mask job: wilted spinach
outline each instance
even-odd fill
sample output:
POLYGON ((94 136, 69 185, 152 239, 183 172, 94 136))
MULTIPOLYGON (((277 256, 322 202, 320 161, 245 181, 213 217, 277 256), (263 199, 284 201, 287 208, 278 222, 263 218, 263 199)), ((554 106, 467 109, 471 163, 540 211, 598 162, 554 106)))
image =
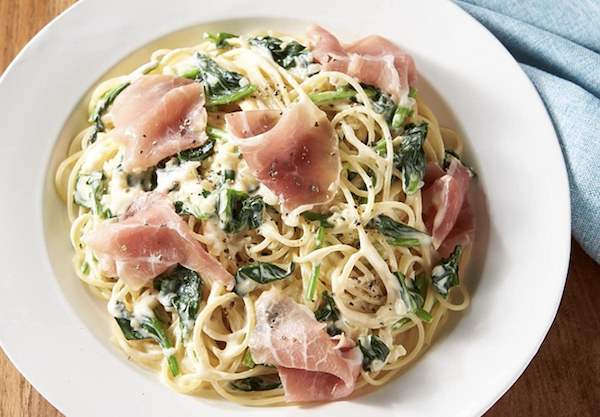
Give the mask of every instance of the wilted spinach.
POLYGON ((205 33, 204 38, 214 43, 218 49, 229 49, 233 47, 225 40, 233 38, 237 38, 238 36, 230 33, 224 32, 220 32, 216 33, 205 33))
POLYGON ((364 90, 371 102, 373 109, 382 116, 385 121, 389 124, 391 124, 397 106, 392 99, 387 93, 380 89, 372 85, 362 84, 364 90))
MULTIPOLYGON (((313 266, 306 293, 305 297, 308 301, 312 301, 315 293, 320 272, 321 265, 320 263, 313 266)), ((316 242, 314 250, 318 250, 322 248, 324 241, 324 228, 322 225, 318 227, 316 238, 316 242)))
POLYGON ((157 178, 156 167, 153 167, 141 173, 137 174, 127 174, 126 177, 127 187, 134 187, 138 186, 145 191, 153 191, 157 186, 157 178))
POLYGON ((266 377, 250 377, 242 379, 235 380, 230 382, 231 386, 236 389, 242 391, 263 391, 277 389, 282 388, 282 385, 277 375, 266 377))
POLYGON ((458 262, 462 249, 462 245, 457 245, 451 254, 447 259, 443 259, 440 263, 433 268, 432 273, 432 284, 439 294, 446 298, 450 289, 451 288, 459 285, 459 267, 458 262))
POLYGON ((445 149, 445 154, 443 164, 444 171, 448 169, 452 159, 453 158, 457 159, 463 166, 469 170, 472 176, 472 177, 476 177, 477 173, 474 168, 465 164, 462 160, 457 153, 452 150, 448 149, 445 149))
POLYGON ((245 230, 251 230, 257 228, 263 222, 264 202, 259 196, 250 197, 247 193, 228 188, 220 191, 217 195, 216 204, 216 210, 220 223, 221 228, 227 233, 236 233, 245 230))
MULTIPOLYGON (((135 321, 140 325, 135 327, 131 324, 135 316, 126 309, 124 303, 117 302, 116 306, 119 311, 119 316, 115 318, 124 335, 127 340, 132 340, 153 339, 164 349, 169 349, 173 347, 169 338, 164 329, 160 320, 153 316, 147 316, 135 317, 135 321)), ((172 375, 176 377, 179 373, 179 367, 175 355, 171 355, 167 359, 172 375)))
POLYGON ((98 101, 92 113, 89 118, 89 122, 94 124, 90 134, 89 142, 93 143, 96 141, 98 133, 104 132, 105 128, 104 124, 101 119, 104 114, 115 99, 124 89, 131 84, 127 81, 104 93, 98 101))
POLYGON ((196 161, 201 162, 207 159, 214 153, 215 139, 209 138, 204 144, 199 147, 190 149, 183 151, 177 153, 177 157, 180 163, 187 161, 196 161))
POLYGON ((385 240, 392 245, 410 247, 427 245, 431 244, 431 237, 427 234, 409 226, 398 222, 385 215, 381 214, 370 221, 367 225, 368 228, 374 228, 387 239, 385 240))
POLYGON ((270 36, 263 36, 265 37, 260 37, 249 39, 249 43, 254 46, 262 48, 269 51, 274 61, 282 67, 288 70, 295 67, 299 67, 306 68, 312 61, 310 58, 310 49, 294 41, 289 42, 283 47, 284 43, 281 39, 270 36))
POLYGON ((433 320, 433 316, 423 308, 425 299, 424 300, 424 295, 418 287, 417 287, 412 279, 408 279, 400 272, 394 272, 398 280, 400 287, 400 297, 406 306, 407 308, 407 313, 415 313, 420 319, 429 323, 433 320))
POLYGON ((335 322, 340 319, 340 313, 335 304, 335 300, 329 295, 327 291, 324 291, 322 295, 323 299, 326 303, 325 305, 314 312, 315 318, 319 321, 328 323, 326 329, 327 333, 334 336, 343 332, 335 326, 335 322))
POLYGON ((347 85, 348 86, 337 87, 336 90, 311 93, 307 96, 316 104, 319 104, 334 101, 338 101, 345 100, 356 97, 356 91, 347 85))
POLYGON ((194 56, 196 62, 197 68, 182 74, 182 77, 193 79, 198 82, 202 82, 204 86, 208 106, 209 105, 220 105, 233 103, 251 94, 257 89, 257 85, 251 85, 245 77, 236 72, 227 70, 221 67, 214 61, 206 56, 196 52, 194 56))
POLYGON ((201 280, 197 273, 178 264, 170 273, 161 274, 153 280, 153 285, 156 290, 160 291, 158 299, 165 307, 174 307, 177 311, 180 321, 180 326, 184 334, 189 333, 192 329, 199 310, 201 295, 202 295, 201 280))
POLYGON ((399 151, 394 153, 393 163, 395 168, 399 169, 402 173, 402 182, 404 190, 407 195, 413 195, 424 186, 424 177, 427 164, 426 156, 423 147, 427 135, 428 125, 425 121, 417 125, 411 124, 406 126, 403 140, 400 145, 399 151))
POLYGON ((113 216, 109 208, 104 209, 101 204, 102 196, 107 193, 108 189, 107 180, 103 171, 96 171, 88 174, 79 174, 76 179, 73 197, 75 204, 90 209, 95 214, 102 218, 109 218, 113 216))
POLYGON ((330 213, 326 213, 322 214, 314 212, 308 211, 302 213, 302 216, 308 220, 315 221, 319 221, 321 226, 325 228, 333 228, 334 224, 331 223, 327 220, 333 215, 330 213))
POLYGON ((263 263, 260 262, 240 267, 236 272, 234 276, 235 282, 234 292, 243 297, 249 292, 253 290, 260 284, 264 284, 283 279, 292 274, 295 268, 295 263, 291 263, 289 268, 287 271, 275 265, 268 263, 263 263))
POLYGON ((390 351, 386 344, 380 340, 376 335, 369 335, 367 336, 363 336, 358 339, 358 344, 363 354, 363 369, 367 372, 375 372, 381 369, 388 357, 390 351))

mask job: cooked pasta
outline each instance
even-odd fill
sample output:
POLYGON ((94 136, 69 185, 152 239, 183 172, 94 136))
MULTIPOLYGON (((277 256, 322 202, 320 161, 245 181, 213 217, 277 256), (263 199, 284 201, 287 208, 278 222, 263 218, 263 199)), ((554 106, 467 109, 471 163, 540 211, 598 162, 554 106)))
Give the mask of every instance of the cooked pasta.
MULTIPOLYGON (((104 81, 93 91, 89 106, 92 124, 74 139, 56 175, 56 188, 66 203, 72 225, 70 235, 75 252, 72 265, 78 277, 98 296, 106 301, 114 322, 112 340, 132 361, 159 373, 164 384, 182 393, 206 395, 213 391, 226 399, 248 405, 273 405, 285 402, 284 391, 277 378, 277 367, 254 364, 249 343, 257 323, 256 300, 272 287, 314 312, 324 308, 337 314, 321 319, 330 334, 341 333, 358 343, 364 357, 354 392, 386 383, 412 363, 424 352, 451 311, 463 310, 469 303, 469 294, 463 285, 451 282, 458 269, 459 250, 444 258, 433 244, 424 217, 424 165, 421 170, 420 186, 408 193, 399 151, 409 135, 424 136, 421 151, 428 162, 447 169, 448 156, 461 154, 463 145, 459 134, 440 126, 432 111, 413 88, 399 100, 347 73, 326 69, 313 58, 306 39, 264 31, 243 36, 213 35, 195 47, 154 51, 149 62, 130 74, 104 81), (123 170, 126 146, 113 139, 117 127, 110 106, 140 78, 160 74, 198 80, 198 56, 207 57, 220 68, 243 77, 240 87, 252 86, 252 92, 234 101, 214 105, 203 78, 207 100, 207 134, 212 147, 202 158, 185 160, 181 151, 140 172, 123 170), (174 296, 154 281, 135 289, 118 276, 108 274, 100 256, 87 244, 94 231, 122 221, 134 200, 152 193, 164 193, 190 229, 194 239, 236 279, 235 291, 229 291, 223 283, 206 278, 201 269, 196 271, 201 281, 198 307, 184 323, 182 313, 173 302, 174 296), (332 198, 323 203, 286 209, 279 196, 259 180, 247 160, 225 117, 238 111, 273 110, 283 111, 308 98, 326 115, 338 143, 341 169, 332 198), (242 282, 241 267, 264 264, 281 276, 267 283, 242 282), (259 205, 249 218, 227 212, 223 205, 232 203, 226 190, 235 190, 240 198, 259 205), (370 346, 384 344, 387 355, 366 361, 370 346), (152 336, 143 324, 148 316, 165 334, 152 336), (384 228, 407 225, 408 236, 391 236, 384 228), (275 52, 289 52, 284 65, 275 52), (391 113, 385 114, 384 106, 391 106, 391 113)), ((459 262, 464 268, 469 250, 465 245, 459 262)), ((173 272, 171 268, 156 279, 173 272)))

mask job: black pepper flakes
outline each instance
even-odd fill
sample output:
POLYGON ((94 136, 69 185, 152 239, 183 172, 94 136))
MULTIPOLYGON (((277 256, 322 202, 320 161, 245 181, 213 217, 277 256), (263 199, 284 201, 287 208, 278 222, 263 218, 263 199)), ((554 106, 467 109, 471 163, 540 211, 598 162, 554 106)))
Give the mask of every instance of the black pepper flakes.
POLYGON ((276 158, 272 163, 269 172, 269 176, 273 178, 274 177, 278 175, 278 173, 275 169, 278 162, 278 161, 276 158))

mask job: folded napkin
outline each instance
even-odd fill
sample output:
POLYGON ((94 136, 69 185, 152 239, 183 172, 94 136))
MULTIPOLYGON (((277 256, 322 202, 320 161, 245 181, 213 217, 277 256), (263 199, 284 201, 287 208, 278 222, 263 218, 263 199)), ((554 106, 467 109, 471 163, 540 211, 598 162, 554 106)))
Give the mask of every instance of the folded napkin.
POLYGON ((568 1, 544 0, 452 0, 459 6, 474 17, 496 36, 518 61, 537 89, 546 106, 558 135, 569 176, 572 216, 572 230, 575 238, 589 255, 600 263, 600 2, 596 0, 574 0, 568 1))

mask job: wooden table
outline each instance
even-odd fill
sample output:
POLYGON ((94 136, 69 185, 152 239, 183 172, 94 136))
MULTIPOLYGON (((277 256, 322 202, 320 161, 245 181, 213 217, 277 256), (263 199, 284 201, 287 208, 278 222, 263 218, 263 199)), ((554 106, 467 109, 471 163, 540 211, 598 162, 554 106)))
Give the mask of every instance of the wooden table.
MULTIPOLYGON (((523 375, 509 391, 485 416, 489 417, 514 416, 576 416, 583 417, 600 415, 600 333, 600 267, 574 241, 571 262, 566 289, 557 318, 539 352, 523 375)), ((0 73, 2 73, 11 61, 27 42, 45 25, 77 0, 0 0, 0 73)), ((62 415, 39 394, 20 374, 0 349, 0 417, 29 416, 53 417, 62 415)))

